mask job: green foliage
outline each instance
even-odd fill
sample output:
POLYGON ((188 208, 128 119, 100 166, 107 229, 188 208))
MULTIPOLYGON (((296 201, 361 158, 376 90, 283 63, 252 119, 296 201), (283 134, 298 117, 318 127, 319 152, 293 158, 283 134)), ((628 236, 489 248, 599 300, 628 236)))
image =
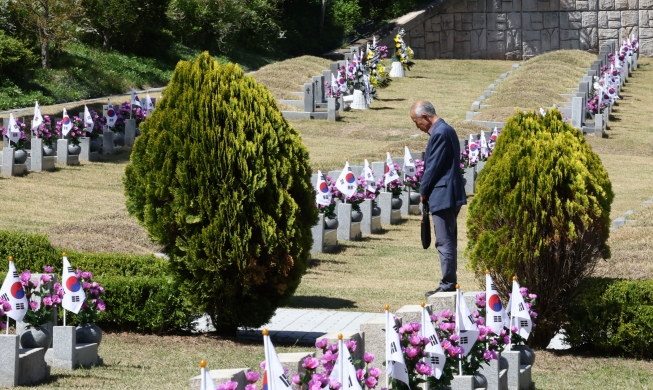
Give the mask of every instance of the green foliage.
POLYGON ((105 293, 102 297, 106 305, 106 310, 100 314, 97 324, 103 329, 108 330, 132 331, 162 333, 183 330, 192 330, 192 322, 199 317, 198 313, 180 293, 177 285, 170 278, 162 277, 136 277, 103 276, 93 278, 105 288, 105 293))
POLYGON ((362 11, 358 0, 332 0, 330 10, 331 8, 331 13, 334 23, 342 27, 345 34, 348 34, 354 31, 355 26, 360 23, 362 15, 362 11))
POLYGON ((552 110, 544 117, 531 112, 525 114, 520 112, 508 120, 499 138, 492 157, 479 175, 477 183, 477 194, 470 203, 467 224, 469 241, 468 250, 470 264, 479 279, 483 278, 486 269, 490 270, 498 291, 505 297, 511 290, 511 280, 513 275, 539 297, 538 304, 539 321, 534 343, 547 343, 564 320, 564 313, 580 282, 591 274, 597 261, 611 256, 608 244, 610 207, 614 196, 609 178, 599 158, 586 142, 581 132, 562 122, 560 111, 552 110))
MULTIPOLYGON (((58 255, 46 236, 28 234, 20 232, 13 232, 0 230, 0 274, 4 274, 8 269, 8 265, 7 260, 10 256, 14 258, 14 264, 19 272, 28 269, 35 273, 39 273, 43 271, 43 266, 48 265, 54 265, 58 255)), ((57 263, 61 263, 60 259, 57 263)))
POLYGON ((265 323, 279 306, 290 298, 306 269, 312 239, 310 228, 318 220, 310 180, 311 172, 307 152, 298 134, 282 117, 270 92, 234 64, 221 65, 205 52, 193 62, 180 61, 156 111, 141 125, 141 135, 135 144, 124 180, 128 209, 173 256, 171 266, 184 291, 201 310, 207 310, 219 331, 233 331, 240 325, 256 327, 265 323))
POLYGON ((618 355, 639 358, 653 358, 653 280, 643 280, 590 279, 583 286, 582 291, 572 304, 569 311, 569 322, 564 327, 567 342, 573 347, 583 347, 605 355, 618 355))
POLYGON ((29 69, 35 65, 38 59, 23 42, 10 36, 6 35, 4 31, 0 30, 0 73, 15 73, 19 70, 29 69))

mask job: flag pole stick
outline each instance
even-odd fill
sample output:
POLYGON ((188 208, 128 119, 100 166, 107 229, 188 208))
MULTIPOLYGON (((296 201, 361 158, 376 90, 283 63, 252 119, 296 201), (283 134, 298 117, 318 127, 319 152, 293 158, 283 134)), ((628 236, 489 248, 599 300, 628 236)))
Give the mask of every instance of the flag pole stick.
MULTIPOLYGON (((509 333, 508 331, 509 336, 509 340, 508 351, 511 351, 512 347, 512 328, 514 312, 514 311, 511 306, 511 311, 510 322, 508 327, 509 333)), ((516 280, 516 276, 513 276, 513 287, 516 280)), ((513 305, 514 300, 513 302, 511 299, 511 305, 513 305)), ((514 296, 513 299, 515 299, 514 296)), ((513 290, 514 292, 514 287, 513 290)))
MULTIPOLYGON (((462 320, 460 314, 460 291, 458 283, 456 286, 457 291, 456 300, 456 330, 458 338, 459 342, 460 340, 460 327, 462 320)), ((462 376, 462 362, 463 354, 461 354, 459 362, 459 376, 462 376)))
MULTIPOLYGON (((389 388, 389 374, 388 370, 389 366, 388 353, 387 349, 388 347, 389 333, 390 329, 387 329, 386 330, 386 340, 385 344, 386 350, 386 374, 385 379, 386 389, 389 388)), ((389 310, 389 305, 385 305, 386 319, 386 329, 390 325, 389 310)))
POLYGON ((339 380, 342 387, 344 384, 344 362, 343 355, 344 347, 343 336, 342 334, 338 334, 339 344, 339 358, 340 362, 339 367, 339 380))
POLYGON ((66 324, 66 309, 63 309, 63 325, 65 328, 66 324))
MULTIPOLYGON (((266 363, 264 373, 264 376, 267 372, 267 379, 269 390, 274 390, 274 383, 270 361, 270 353, 268 344, 269 332, 265 327, 262 332, 263 336, 264 344, 264 354, 266 363)), ((264 377, 264 382, 266 379, 264 377)))
POLYGON ((6 335, 10 334, 9 333, 9 317, 7 314, 6 318, 7 316, 6 323, 6 335))

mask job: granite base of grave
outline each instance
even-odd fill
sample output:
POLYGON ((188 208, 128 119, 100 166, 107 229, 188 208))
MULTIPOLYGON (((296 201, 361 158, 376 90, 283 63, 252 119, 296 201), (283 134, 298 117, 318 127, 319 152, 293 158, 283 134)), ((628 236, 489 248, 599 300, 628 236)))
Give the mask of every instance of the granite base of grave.
POLYGON ((79 155, 73 155, 69 154, 68 150, 69 140, 67 139, 57 139, 57 152, 56 161, 58 165, 65 166, 70 166, 79 165, 79 155))
POLYGON ((103 361, 98 355, 98 343, 76 343, 76 327, 72 326, 55 326, 53 329, 53 346, 46 352, 45 357, 46 362, 54 368, 66 370, 72 370, 79 367, 89 367, 102 365, 103 361))
POLYGON ((483 170, 487 162, 488 161, 478 161, 475 167, 477 174, 477 176, 479 172, 483 170))
POLYGON ((500 364, 499 360, 491 360, 488 365, 482 365, 478 371, 478 373, 482 375, 486 378, 487 382, 487 390, 506 390, 508 387, 507 377, 508 377, 507 369, 500 369, 500 364))
POLYGON ((134 119, 126 119, 125 122, 124 145, 124 146, 129 147, 133 147, 135 139, 136 133, 136 120, 134 119))
POLYGON ((26 164, 29 171, 37 172, 48 171, 55 171, 55 162, 56 158, 53 156, 44 156, 43 147, 43 140, 39 138, 33 138, 31 147, 30 156, 28 159, 26 164))
MULTIPOLYGON (((247 383, 246 374, 251 369, 247 368, 237 368, 235 369, 209 370, 209 374, 213 380, 214 384, 218 385, 223 382, 230 381, 238 383, 236 390, 244 390, 247 383)), ((190 379, 190 390, 200 390, 201 384, 201 374, 190 379)))
POLYGON ((475 183, 477 174, 476 171, 476 167, 472 166, 473 167, 466 168, 463 176, 465 185, 465 190, 466 194, 471 194, 472 196, 475 192, 475 183))
POLYGON ((400 223, 402 221, 401 210, 399 209, 392 209, 392 194, 389 192, 382 192, 377 199, 378 199, 378 204, 381 209, 381 224, 386 225, 392 225, 400 223))
POLYGON ((520 366, 521 364, 519 351, 505 351, 501 353, 502 357, 506 359, 508 363, 507 374, 507 381, 509 390, 519 390, 523 388, 520 385, 520 366))
POLYGON ((451 382, 450 386, 437 387, 429 390, 475 390, 474 381, 474 377, 470 375, 463 375, 461 376, 455 375, 451 382))
POLYGON ((312 227, 313 247, 312 245, 311 253, 327 253, 336 251, 338 246, 337 237, 337 229, 325 229, 324 214, 320 213, 318 217, 318 221, 316 225, 312 227))
POLYGON ((378 379, 378 383, 385 383, 386 373, 385 375, 384 358, 386 350, 385 338, 386 336, 385 330, 386 326, 385 320, 385 316, 376 316, 360 324, 359 329, 362 336, 365 348, 364 352, 369 353, 375 356, 374 360, 371 364, 371 366, 381 369, 381 374, 378 379))
POLYGON ((19 176, 24 175, 28 173, 27 164, 15 164, 14 158, 15 148, 11 147, 5 145, 2 151, 2 164, 0 168, 0 172, 4 177, 19 176))
POLYGON ((413 205, 410 203, 411 195, 416 192, 408 187, 407 191, 402 192, 401 196, 400 196, 402 200, 401 213, 402 216, 415 215, 421 215, 421 210, 419 204, 413 205))
POLYGON ((363 213, 363 218, 360 224, 362 234, 373 234, 382 232, 381 217, 379 216, 373 216, 373 203, 371 199, 367 199, 359 205, 362 213, 363 213))
POLYGON ((102 154, 113 154, 115 153, 114 148, 114 133, 110 130, 105 130, 103 131, 102 140, 102 154))
MULTIPOLYGON (((395 315, 399 318, 401 318, 403 324, 411 323, 415 322, 421 324, 422 314, 422 309, 421 305, 404 305, 395 312, 395 315)), ((430 303, 424 306, 429 314, 432 314, 432 309, 430 303)))
POLYGON ((0 386, 11 387, 37 384, 49 378, 50 374, 50 368, 46 363, 44 358, 45 354, 45 349, 41 348, 23 349, 19 348, 19 335, 0 335, 0 386))
POLYGON ((90 144, 92 139, 88 137, 82 137, 80 140, 80 146, 81 150, 79 156, 79 162, 93 162, 100 161, 100 154, 97 152, 91 152, 91 148, 90 144))
POLYGON ((284 368, 288 370, 287 375, 286 373, 287 378, 291 378, 295 375, 305 370, 302 366, 304 359, 315 356, 315 352, 295 352, 293 353, 278 353, 279 360, 284 368))
POLYGON ((337 240, 343 240, 356 241, 362 239, 361 226, 361 222, 352 222, 352 204, 344 203, 338 203, 337 206, 338 226, 337 231, 337 240))

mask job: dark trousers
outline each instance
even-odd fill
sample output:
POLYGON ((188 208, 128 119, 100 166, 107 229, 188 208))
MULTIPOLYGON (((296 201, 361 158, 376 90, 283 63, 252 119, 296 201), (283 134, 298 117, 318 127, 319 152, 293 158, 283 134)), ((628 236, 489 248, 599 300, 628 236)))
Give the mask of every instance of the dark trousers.
POLYGON ((440 289, 453 291, 457 282, 457 278, 456 274, 457 268, 457 218, 460 208, 456 207, 437 211, 432 214, 434 229, 436 237, 436 242, 435 246, 439 253, 442 273, 442 278, 440 282, 440 289))

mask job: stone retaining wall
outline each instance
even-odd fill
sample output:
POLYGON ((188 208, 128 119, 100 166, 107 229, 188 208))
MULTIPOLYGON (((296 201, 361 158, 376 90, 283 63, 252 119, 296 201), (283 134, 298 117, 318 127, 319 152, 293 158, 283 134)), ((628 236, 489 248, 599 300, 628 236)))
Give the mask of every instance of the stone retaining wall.
POLYGON ((388 36, 381 40, 381 44, 394 48, 393 37, 399 27, 403 27, 407 33, 405 39, 419 59, 455 58, 464 59, 498 59, 517 60, 526 59, 550 51, 562 49, 577 49, 595 52, 606 42, 614 40, 624 40, 632 34, 640 38, 640 53, 644 56, 653 56, 653 0, 440 0, 423 10, 406 15, 393 21, 397 28, 388 36))

